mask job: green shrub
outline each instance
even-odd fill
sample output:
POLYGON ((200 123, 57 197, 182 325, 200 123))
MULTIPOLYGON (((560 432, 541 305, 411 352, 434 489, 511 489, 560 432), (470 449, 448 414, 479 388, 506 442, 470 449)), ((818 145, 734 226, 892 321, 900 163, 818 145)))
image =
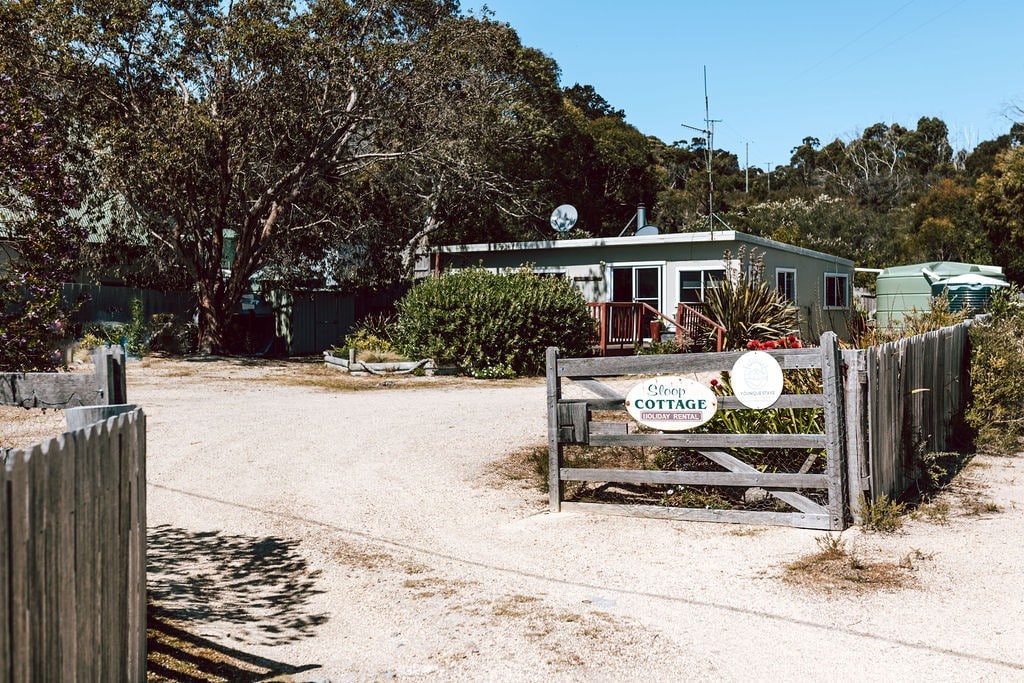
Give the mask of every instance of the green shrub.
POLYGON ((893 533, 901 529, 903 525, 903 518, 908 509, 904 503, 889 499, 886 494, 873 501, 863 501, 862 508, 862 526, 865 530, 883 533, 893 533))
POLYGON ((395 352, 394 335, 398 319, 393 315, 380 314, 368 316, 361 321, 357 329, 345 337, 342 346, 345 351, 351 348, 364 351, 383 353, 395 352))
POLYGON ((654 355, 675 354, 684 352, 690 347, 689 340, 684 337, 682 345, 674 339, 662 340, 653 340, 647 345, 637 349, 636 355, 654 355))
POLYGON ((342 355, 346 355, 349 349, 379 353, 393 352, 395 350, 391 342, 372 333, 365 329, 360 328, 346 336, 340 348, 335 349, 342 355))
POLYGON ((198 331, 197 326, 193 321, 171 314, 155 314, 150 317, 148 346, 150 351, 167 353, 175 355, 183 355, 195 352, 198 347, 198 331))
POLYGON ((977 431, 977 443, 992 450, 1014 452, 1021 450, 1021 438, 1024 434, 1024 367, 1021 360, 1024 355, 1024 312, 1019 307, 1009 306, 1001 302, 995 308, 1000 311, 986 320, 975 320, 970 329, 971 350, 970 381, 971 399, 966 415, 966 424, 977 431))
POLYGON ((130 301, 131 321, 124 326, 127 353, 141 357, 148 351, 148 343, 149 331, 144 317, 142 300, 135 298, 130 301))
POLYGON ((517 375, 535 375, 544 373, 546 346, 559 346, 566 356, 585 355, 596 338, 596 322, 589 314, 583 295, 564 278, 539 276, 524 268, 505 274, 495 274, 479 268, 445 274, 417 285, 398 304, 398 322, 395 339, 398 350, 412 358, 431 358, 441 365, 454 365, 469 373, 490 367, 505 366, 517 375))
POLYGON ((479 379, 509 379, 517 377, 515 371, 509 366, 505 364, 496 364, 472 371, 473 376, 479 379))

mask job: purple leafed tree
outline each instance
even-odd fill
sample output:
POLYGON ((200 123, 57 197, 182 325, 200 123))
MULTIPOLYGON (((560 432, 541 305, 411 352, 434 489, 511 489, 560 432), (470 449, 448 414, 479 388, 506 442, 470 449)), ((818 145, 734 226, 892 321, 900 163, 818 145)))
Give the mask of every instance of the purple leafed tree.
POLYGON ((61 301, 62 284, 73 277, 80 249, 85 240, 84 228, 77 222, 67 218, 68 211, 80 203, 78 186, 68 168, 68 155, 57 125, 30 96, 7 75, 0 73, 0 250, 0 371, 53 371, 64 363, 58 350, 61 340, 68 336, 68 311, 61 301))

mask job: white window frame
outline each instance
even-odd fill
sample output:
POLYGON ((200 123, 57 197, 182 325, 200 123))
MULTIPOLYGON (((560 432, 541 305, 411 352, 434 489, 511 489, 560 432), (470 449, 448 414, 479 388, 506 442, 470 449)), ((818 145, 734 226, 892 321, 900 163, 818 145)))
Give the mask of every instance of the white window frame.
POLYGON ((776 290, 786 298, 790 303, 795 304, 797 303, 797 271, 795 268, 783 267, 777 267, 775 270, 776 290), (792 289, 790 297, 786 295, 788 294, 779 287, 779 275, 791 275, 792 289))
POLYGON ((849 308, 850 304, 849 274, 845 273, 828 273, 826 272, 823 277, 823 283, 824 287, 822 301, 824 310, 845 310, 849 308), (831 289, 829 286, 830 279, 841 279, 843 283, 843 305, 829 304, 828 300, 831 289))
POLYGON ((686 262, 675 266, 675 279, 673 295, 675 300, 675 305, 681 301, 681 284, 680 279, 683 272, 701 272, 701 284, 700 297, 702 302, 706 293, 705 280, 705 274, 712 271, 716 272, 722 272, 725 277, 729 277, 732 264, 720 260, 707 260, 686 262))
POLYGON ((666 261, 626 261, 624 262, 612 262, 607 264, 606 275, 606 301, 612 302, 614 294, 614 269, 632 268, 633 272, 631 276, 633 281, 634 301, 636 301, 635 291, 636 287, 636 268, 658 268, 658 311, 665 303, 665 271, 666 261))

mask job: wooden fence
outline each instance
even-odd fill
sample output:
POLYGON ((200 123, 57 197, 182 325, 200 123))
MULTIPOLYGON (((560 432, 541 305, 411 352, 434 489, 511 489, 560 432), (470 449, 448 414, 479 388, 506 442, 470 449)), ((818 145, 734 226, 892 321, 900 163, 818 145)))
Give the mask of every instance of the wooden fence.
MULTIPOLYGON (((757 434, 637 433, 627 421, 594 421, 593 411, 624 410, 625 396, 596 378, 667 373, 680 374, 728 371, 743 352, 658 355, 648 356, 575 359, 561 359, 555 347, 547 350, 548 421, 550 505, 552 510, 594 510, 608 513, 700 521, 719 521, 782 525, 839 530, 845 527, 847 504, 844 410, 840 353, 835 333, 825 333, 820 348, 769 351, 784 371, 821 369, 822 394, 784 394, 776 404, 776 408, 821 409, 825 415, 823 434, 757 434), (565 481, 612 482, 690 486, 761 488, 793 511, 732 510, 644 505, 626 505, 565 501, 565 481), (727 471, 594 469, 565 467, 564 445, 681 447, 695 451, 727 471), (824 472, 810 474, 804 468, 818 458, 808 457, 798 472, 762 472, 732 453, 739 448, 794 449, 824 453, 824 472), (570 381, 594 395, 591 399, 563 399, 563 381, 570 381), (823 503, 808 496, 808 491, 828 496, 823 503)), ((733 396, 719 397, 720 408, 739 410, 747 409, 733 396)))
MULTIPOLYGON (((145 417, 142 411, 126 405, 127 412, 30 447, 9 451, 0 470, 0 560, 0 681, 144 681, 146 677, 146 624, 145 417)), ((77 408, 69 411, 69 424, 75 411, 116 411, 112 408, 77 408)))
POLYGON ((969 321, 959 325, 861 350, 843 350, 846 375, 847 428, 850 459, 851 505, 854 518, 859 520, 861 495, 870 501, 885 495, 894 500, 912 487, 921 475, 921 456, 928 453, 943 452, 954 448, 958 424, 966 406, 969 364, 969 321))
POLYGON ((113 404, 122 404, 126 402, 125 357, 120 346, 97 348, 94 353, 94 373, 75 372, 53 373, 0 373, 0 405, 18 406, 25 408, 56 408, 61 409, 85 406, 113 404))
POLYGON ((92 285, 77 283, 64 283, 62 297, 66 303, 78 306, 71 318, 82 324, 93 322, 114 322, 125 323, 131 321, 131 301, 138 299, 142 305, 143 315, 148 319, 152 314, 169 313, 189 318, 197 305, 194 293, 182 291, 160 291, 149 289, 102 285, 92 285))

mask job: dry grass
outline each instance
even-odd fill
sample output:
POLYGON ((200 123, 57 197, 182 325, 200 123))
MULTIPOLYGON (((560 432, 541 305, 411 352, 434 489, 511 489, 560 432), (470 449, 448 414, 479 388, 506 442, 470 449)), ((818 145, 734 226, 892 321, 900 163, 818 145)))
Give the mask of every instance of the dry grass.
MULTIPOLYGON (((366 375, 351 375, 324 364, 321 359, 313 357, 278 360, 245 358, 205 357, 173 358, 158 356, 152 356, 128 364, 129 396, 133 383, 143 384, 170 379, 190 379, 196 382, 247 382, 317 388, 333 391, 352 391, 438 387, 478 387, 486 380, 457 376, 417 376, 412 374, 366 375)), ((500 381, 500 386, 535 386, 541 381, 539 377, 500 381)))
POLYGON ((41 442, 47 438, 59 436, 65 431, 65 420, 63 411, 57 410, 29 409, 7 406, 0 406, 0 449, 23 448, 41 442))
POLYGON ((548 447, 544 445, 537 445, 517 450, 488 465, 482 472, 482 480, 485 485, 495 488, 504 488, 511 482, 525 489, 531 489, 541 492, 546 490, 547 481, 539 464, 548 460, 548 447))
MULTIPOLYGON (((913 568, 912 558, 909 554, 897 562, 868 560, 859 556, 838 536, 829 535, 816 538, 819 551, 802 557, 786 565, 784 579, 788 583, 825 592, 861 592, 873 590, 897 590, 915 586, 916 582, 911 572, 913 568)), ((918 560, 928 558, 918 553, 918 560)))

